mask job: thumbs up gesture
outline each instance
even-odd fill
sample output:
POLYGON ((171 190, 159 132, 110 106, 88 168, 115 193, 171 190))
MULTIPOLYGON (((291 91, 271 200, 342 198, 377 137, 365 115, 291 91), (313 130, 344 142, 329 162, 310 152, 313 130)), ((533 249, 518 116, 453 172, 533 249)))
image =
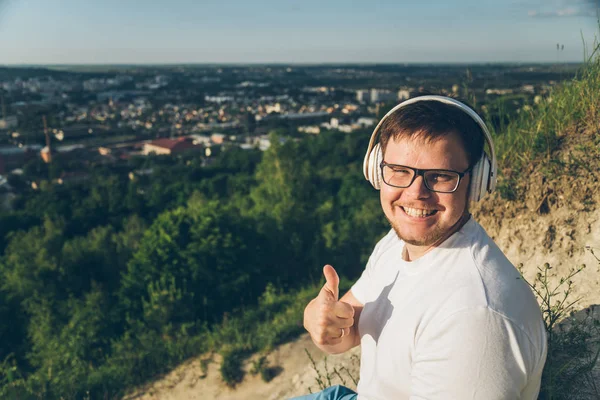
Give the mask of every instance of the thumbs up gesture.
POLYGON ((350 336, 350 329, 354 324, 354 308, 350 304, 339 301, 339 278, 337 273, 332 266, 326 265, 323 270, 326 282, 316 298, 311 301, 305 309, 304 316, 304 326, 317 346, 327 346, 336 345, 342 343, 344 337, 350 336))

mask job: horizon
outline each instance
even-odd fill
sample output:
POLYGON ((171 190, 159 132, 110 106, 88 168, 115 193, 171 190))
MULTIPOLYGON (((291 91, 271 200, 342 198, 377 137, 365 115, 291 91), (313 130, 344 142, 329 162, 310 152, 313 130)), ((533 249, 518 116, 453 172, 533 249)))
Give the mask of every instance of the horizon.
POLYGON ((474 65, 555 65, 559 66, 564 65, 576 65, 585 63, 585 61, 562 61, 558 63, 554 61, 477 61, 443 62, 439 61, 423 62, 304 62, 225 62, 221 63, 217 62, 166 62, 157 63, 117 63, 66 63, 62 64, 58 63, 34 64, 0 64, 0 67, 10 68, 23 67, 27 68, 34 67, 42 67, 47 68, 51 67, 90 66, 138 66, 142 67, 161 66, 213 66, 217 67, 228 66, 299 66, 303 67, 324 66, 363 66, 367 67, 378 66, 413 66, 417 65, 430 66, 451 66, 474 65))
POLYGON ((409 64, 582 63, 598 37, 600 0, 509 0, 502 5, 491 1, 461 0, 451 5, 435 0, 426 4, 405 4, 389 0, 348 5, 338 0, 324 4, 315 0, 300 3, 269 0, 256 5, 235 0, 226 6, 213 0, 199 4, 190 0, 175 0, 168 4, 155 1, 143 5, 115 0, 101 2, 63 0, 59 6, 39 0, 0 0, 0 65, 121 65, 244 64, 248 65, 409 64))

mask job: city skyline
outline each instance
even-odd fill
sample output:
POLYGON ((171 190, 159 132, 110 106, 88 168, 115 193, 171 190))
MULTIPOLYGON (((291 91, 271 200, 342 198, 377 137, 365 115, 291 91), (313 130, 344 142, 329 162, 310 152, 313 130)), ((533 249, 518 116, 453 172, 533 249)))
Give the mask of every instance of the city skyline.
POLYGON ((500 4, 490 1, 461 0, 450 5, 440 0, 422 4, 387 1, 349 5, 338 1, 324 3, 311 0, 300 3, 269 0, 258 4, 236 1, 226 4, 210 0, 200 4, 187 0, 179 0, 168 3, 151 2, 142 6, 133 2, 110 0, 100 2, 65 0, 52 4, 38 0, 0 0, 0 65, 145 64, 256 64, 403 63, 575 62, 584 61, 584 39, 589 53, 598 31, 597 14, 599 0, 511 0, 500 4))

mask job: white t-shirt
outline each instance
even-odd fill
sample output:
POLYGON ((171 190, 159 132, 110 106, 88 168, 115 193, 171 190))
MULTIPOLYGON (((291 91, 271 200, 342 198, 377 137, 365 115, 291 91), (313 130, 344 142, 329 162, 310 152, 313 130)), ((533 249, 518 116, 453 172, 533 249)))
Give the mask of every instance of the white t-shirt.
POLYGON ((436 399, 508 399, 537 399, 547 349, 546 334, 540 310, 531 290, 515 268, 472 217, 462 228, 439 246, 413 262, 402 260, 403 243, 392 230, 377 244, 362 275, 350 291, 364 306, 358 325, 362 348, 359 384, 357 390, 359 400, 436 399))

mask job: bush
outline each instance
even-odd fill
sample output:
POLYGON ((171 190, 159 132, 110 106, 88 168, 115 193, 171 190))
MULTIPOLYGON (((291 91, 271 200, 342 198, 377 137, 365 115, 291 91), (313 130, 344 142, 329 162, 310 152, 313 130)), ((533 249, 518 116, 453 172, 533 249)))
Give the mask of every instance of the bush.
POLYGON ((600 397, 600 390, 593 381, 592 373, 600 354, 600 348, 595 351, 600 335, 600 320, 595 317, 590 307, 582 315, 576 316, 574 306, 581 298, 573 300, 572 296, 574 285, 572 279, 584 269, 585 265, 572 269, 566 277, 560 278, 558 285, 551 287, 550 280, 555 277, 549 264, 545 263, 543 267, 539 267, 533 285, 526 281, 540 301, 540 305, 548 337, 548 347, 547 358, 543 373, 539 399, 562 399, 579 398, 595 393, 596 398, 600 397))
POLYGON ((235 348, 224 350, 222 353, 223 360, 220 369, 221 376, 224 382, 230 387, 234 387, 243 380, 244 372, 241 367, 243 359, 245 358, 244 353, 242 350, 235 348))
POLYGON ((260 374, 261 378, 264 382, 269 382, 277 375, 280 370, 281 369, 277 367, 273 367, 269 366, 269 362, 266 355, 262 355, 257 359, 252 362, 252 367, 250 371, 251 374, 254 375, 260 374))

